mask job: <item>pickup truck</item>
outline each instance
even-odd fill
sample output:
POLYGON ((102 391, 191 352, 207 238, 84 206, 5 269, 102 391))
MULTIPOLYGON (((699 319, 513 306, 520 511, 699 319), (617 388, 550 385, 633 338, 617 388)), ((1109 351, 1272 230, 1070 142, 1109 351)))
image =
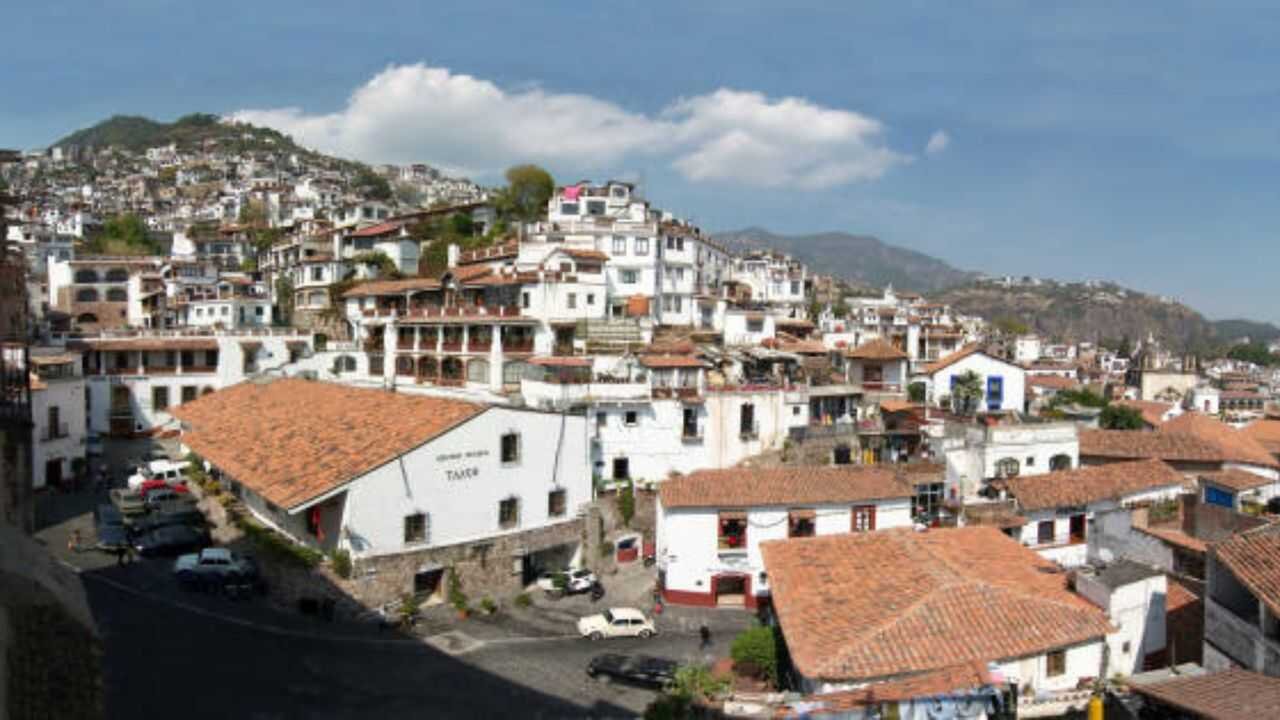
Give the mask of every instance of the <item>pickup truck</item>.
POLYGON ((257 567, 251 558, 238 555, 225 548, 206 548, 197 553, 182 555, 175 561, 173 570, 179 582, 185 587, 237 585, 248 582, 256 582, 258 577, 257 567))
POLYGON ((185 461, 175 462, 166 459, 150 460, 144 464, 140 464, 135 473, 127 479, 127 486, 131 489, 136 489, 149 480, 162 480, 171 485, 183 483, 187 480, 186 473, 189 463, 185 461))

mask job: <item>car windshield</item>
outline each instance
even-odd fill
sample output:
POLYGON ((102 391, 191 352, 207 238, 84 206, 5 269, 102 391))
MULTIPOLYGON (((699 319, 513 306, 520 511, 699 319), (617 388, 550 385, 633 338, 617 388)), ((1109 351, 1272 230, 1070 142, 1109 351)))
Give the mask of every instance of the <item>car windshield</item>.
POLYGON ((602 614, 607 623, 611 623, 615 620, 612 614, 609 610, 605 610, 602 614))

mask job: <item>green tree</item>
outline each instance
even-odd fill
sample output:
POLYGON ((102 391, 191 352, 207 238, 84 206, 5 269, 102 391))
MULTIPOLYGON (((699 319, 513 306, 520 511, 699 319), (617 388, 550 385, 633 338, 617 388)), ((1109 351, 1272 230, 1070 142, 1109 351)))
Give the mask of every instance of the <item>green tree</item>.
POLYGON ((960 414, 972 414, 977 411, 983 394, 982 379, 976 372, 971 370, 954 377, 953 385, 951 391, 951 400, 954 411, 960 414))
POLYGON ((1138 410, 1127 406, 1111 404, 1103 408, 1099 418, 1099 424, 1102 429, 1123 430, 1142 430, 1145 424, 1141 414, 1138 410))
POLYGON ((1133 350, 1133 345, 1131 340, 1128 335, 1123 335, 1116 349, 1117 356, 1124 358, 1131 358, 1133 350))
POLYGON ((510 167, 505 174, 508 186, 499 193, 497 204, 499 210, 504 216, 524 221, 531 221, 541 217, 554 191, 554 180, 546 170, 536 165, 527 164, 510 167))
POLYGON ((731 683, 729 678, 715 675, 707 665, 684 665, 677 669, 672 683, 647 707, 643 716, 647 720, 681 720, 691 717, 693 701, 703 699, 712 699, 730 689, 731 683))
POLYGON ((1106 399, 1087 389, 1058 391, 1048 403, 1050 409, 1073 404, 1085 407, 1104 407, 1108 404, 1106 399))
POLYGON ((624 486, 620 489, 618 496, 618 509, 625 526, 630 527, 633 518, 635 513, 635 500, 633 484, 629 479, 624 486))
POLYGON ((135 214, 123 214, 107 220, 104 224, 101 232, 86 244, 91 254, 154 255, 162 254, 162 248, 149 234, 146 224, 135 214))
POLYGON ((276 282, 277 306, 278 317, 281 324, 287 325, 291 324, 294 305, 294 294, 295 288, 291 279, 286 275, 281 275, 276 282))
POLYGON ((1267 345, 1260 343, 1250 343, 1246 344, 1238 344, 1232 347, 1227 351, 1226 356, 1230 359, 1247 362, 1263 366, 1269 366, 1275 364, 1279 358, 1271 353, 1267 345))
POLYGON ((242 261, 240 269, 242 272, 251 273, 256 272, 258 265, 257 259, 254 257, 247 257, 242 261))
POLYGON ((1027 335, 1030 331, 1029 325, 1014 317, 1003 317, 996 320, 993 324, 998 331, 1006 335, 1012 336, 1027 335))
POLYGON ((924 382, 913 382, 908 385, 908 398, 911 403, 923 403, 925 400, 926 390, 926 386, 924 382))
POLYGON ((267 207, 262 200, 251 199, 241 205, 238 218, 240 224, 250 226, 261 226, 265 227, 267 224, 267 207))
POLYGON ((778 681, 781 637, 779 632, 773 627, 758 625, 742 632, 733 640, 730 651, 736 670, 774 683, 778 681))
POLYGON ((394 192, 388 180, 367 167, 361 166, 357 172, 353 181, 354 188, 366 198, 383 201, 390 200, 394 197, 394 192))

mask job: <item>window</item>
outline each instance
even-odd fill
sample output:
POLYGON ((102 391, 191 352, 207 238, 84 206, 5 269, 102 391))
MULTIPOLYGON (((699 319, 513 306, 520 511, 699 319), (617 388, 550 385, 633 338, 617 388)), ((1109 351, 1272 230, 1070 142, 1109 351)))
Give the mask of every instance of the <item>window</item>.
POLYGON ((754 417, 754 405, 751 403, 743 403, 740 408, 740 435, 744 438, 754 438, 758 433, 758 429, 754 417))
POLYGON ((563 489, 549 491, 548 498, 548 517, 563 517, 566 513, 566 491, 563 489))
POLYGON ((499 527, 505 529, 515 527, 519 524, 519 499, 512 497, 500 501, 499 506, 499 527))
POLYGON ((522 308, 526 309, 530 308, 531 304, 531 296, 530 292, 526 291, 522 292, 521 301, 522 308))
POLYGON ((502 435, 501 440, 501 462, 507 464, 519 462, 520 458, 520 437, 518 433, 513 432, 502 435))
POLYGON ((165 410, 169 405, 169 388, 166 386, 156 386, 152 388, 152 406, 154 411, 165 410))
POLYGON ((613 459, 613 479, 618 480, 622 480, 629 479, 629 460, 625 457, 617 457, 613 459))
POLYGON ((218 350, 205 350, 206 365, 209 367, 216 367, 218 364, 218 350))
POLYGON ((596 424, 598 428, 602 428, 606 427, 607 423, 607 413, 603 412, 598 412, 596 415, 596 424))
POLYGON ((638 412, 633 410, 631 411, 626 411, 624 415, 624 424, 627 426, 634 426, 638 424, 638 412))
POLYGON ((684 407, 683 412, 682 433, 684 438, 699 438, 698 420, 697 422, 698 411, 697 408, 689 407, 684 407))
POLYGON ((195 400, 197 396, 197 387, 193 385, 184 385, 181 389, 181 401, 183 404, 195 400))
POLYGON ((126 302, 128 299, 128 295, 126 289, 116 288, 109 288, 106 293, 106 300, 110 302, 126 302))
POLYGON ((589 292, 586 296, 586 305, 590 306, 594 305, 595 294, 589 292))
POLYGON ((1034 467, 1035 463, 1035 456, 1027 456, 1024 465, 1027 467, 1034 467))
POLYGON ((589 200, 586 205, 587 214, 593 216, 600 216, 605 214, 606 203, 602 200, 589 200))
POLYGON ((637 237, 635 240, 635 255, 640 256, 647 256, 649 253, 649 238, 637 237))
POLYGON ((763 327, 764 323, 763 319, 748 319, 746 325, 748 332, 763 332, 763 327))
POLYGON ((1087 518, 1085 514, 1076 514, 1069 517, 1069 536, 1071 544, 1084 544, 1087 539, 1087 518))
POLYGON ((913 519, 918 521, 922 520, 927 523, 932 521, 937 515, 943 504, 945 492, 944 483, 926 483, 916 485, 913 497, 913 519))
POLYGON ((323 267, 313 267, 311 273, 311 281, 323 281, 324 271, 323 267))
POLYGON ((799 281, 791 281, 790 294, 793 295, 797 295, 801 292, 799 288, 800 284, 799 281))
POLYGON ((60 408, 57 406, 50 406, 47 410, 47 414, 48 428, 47 433, 48 439, 52 439, 61 437, 67 433, 60 429, 60 408))
POLYGON ((569 293, 567 297, 567 307, 570 309, 575 309, 577 306, 577 298, 576 293, 569 293))
POLYGON ((264 314, 264 307, 260 305, 255 307, 255 315, 261 318, 264 314))
POLYGON ((221 315, 225 317, 229 314, 229 306, 222 306, 221 309, 221 315))
POLYGON ((999 409, 1002 405, 1003 401, 1003 379, 999 376, 991 376, 987 378, 987 404, 989 410, 999 409))
POLYGON ((996 476, 1001 478, 1014 477, 1018 476, 1020 472, 1020 466, 1017 458, 1004 458, 997 461, 995 466, 996 472, 996 476))
POLYGON ((404 517, 403 525, 404 529, 404 540, 405 544, 426 542, 426 515, 423 513, 415 513, 404 517))
POLYGON ((90 288, 84 288, 77 290, 75 297, 76 302, 97 302, 99 297, 96 289, 90 288))
POLYGON ((622 270, 620 273, 620 283, 625 284, 635 284, 637 281, 637 272, 634 270, 622 270))
POLYGON ((1070 456, 1066 454, 1060 454, 1053 456, 1050 460, 1050 471, 1061 471, 1071 469, 1072 465, 1072 461, 1070 456))
POLYGON ((854 506, 851 510, 851 532, 867 532, 875 530, 876 509, 874 505, 864 505, 862 506, 854 506))
POLYGON ((613 237, 612 246, 613 255, 617 256, 626 255, 627 244, 625 237, 613 237))
POLYGON ((1056 677, 1065 674, 1066 670, 1066 650, 1058 650, 1050 652, 1046 656, 1046 677, 1056 677))
POLYGON ((566 215, 575 216, 579 214, 579 205, 576 203, 561 203, 560 208, 560 215, 566 215))
POLYGON ((809 509, 804 510, 793 510, 788 513, 788 538, 803 537, 811 537, 815 535, 816 531, 816 511, 809 509))
POLYGON ((747 513, 743 511, 721 511, 718 518, 718 550, 746 550, 747 532, 747 513))
POLYGON ((1053 544, 1055 536, 1055 524, 1053 520, 1047 520, 1038 522, 1037 531, 1037 543, 1041 545, 1053 544))

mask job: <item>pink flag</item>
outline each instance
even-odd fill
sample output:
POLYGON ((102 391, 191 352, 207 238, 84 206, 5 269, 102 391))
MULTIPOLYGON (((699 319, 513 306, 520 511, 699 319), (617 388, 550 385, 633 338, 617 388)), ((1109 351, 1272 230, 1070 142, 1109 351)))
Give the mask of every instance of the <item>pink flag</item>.
POLYGON ((572 186, 570 187, 565 187, 563 191, 563 197, 567 200, 578 200, 581 190, 581 186, 572 186))

